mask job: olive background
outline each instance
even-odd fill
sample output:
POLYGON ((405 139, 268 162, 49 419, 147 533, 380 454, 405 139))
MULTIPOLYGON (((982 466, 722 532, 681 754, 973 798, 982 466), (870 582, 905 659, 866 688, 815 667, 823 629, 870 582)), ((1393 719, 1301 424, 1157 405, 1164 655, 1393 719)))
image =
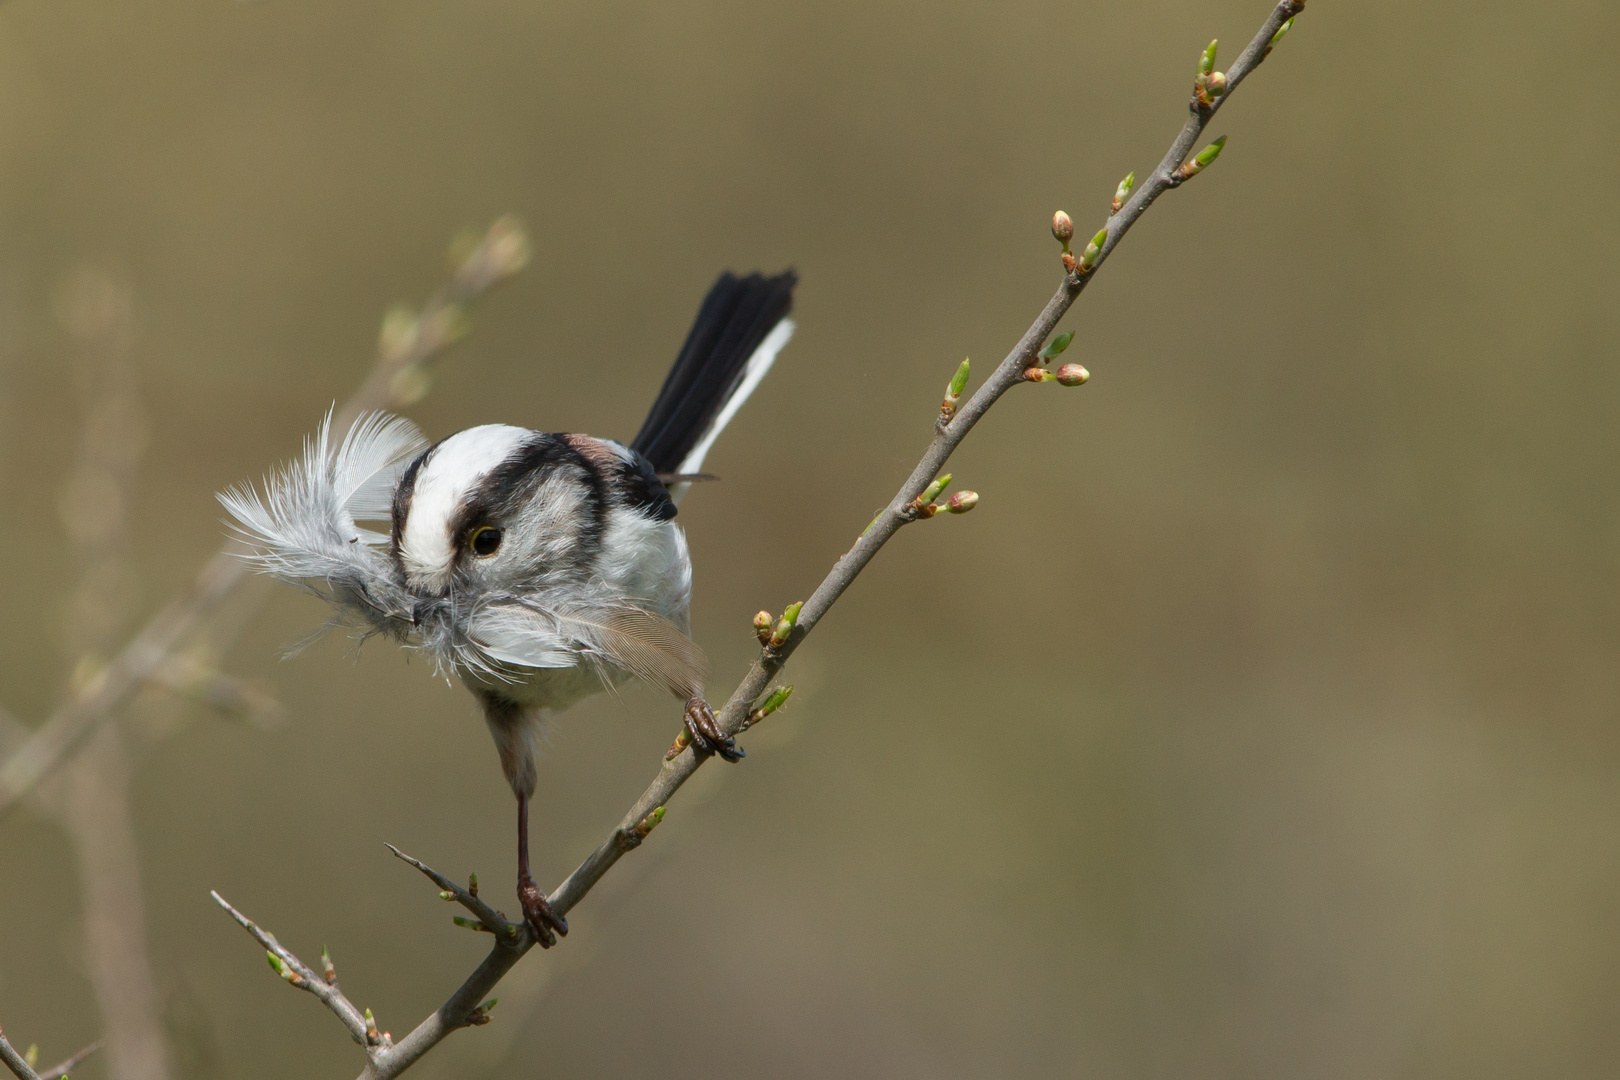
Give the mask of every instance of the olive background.
MULTIPOLYGON (((522 961, 488 1027, 457 1034, 417 1068, 419 1077, 1609 1077, 1620 1067, 1620 762, 1617 207, 1613 5, 1316 0, 1214 122, 1231 141, 1214 167, 1152 207, 1063 323, 1092 382, 1017 389, 996 406, 950 465, 980 507, 903 530, 792 660, 793 702, 746 738, 746 762, 704 767, 651 839, 575 912, 565 945, 522 961)), ((135 617, 181 589, 223 536, 214 492, 283 461, 368 369, 382 312, 433 291, 453 233, 516 213, 532 235, 533 263, 483 302, 412 417, 433 437, 492 421, 623 438, 634 434, 708 284, 721 269, 798 269, 797 336, 708 462, 723 477, 682 504, 698 575, 693 625, 722 697, 753 657, 752 613, 804 598, 916 462, 947 378, 965 355, 981 377, 1015 342, 1059 281, 1048 217, 1061 206, 1089 236, 1126 171, 1146 175, 1180 126, 1199 49, 1218 36, 1224 69, 1267 14, 1264 0, 802 3, 10 0, 0 28, 0 704, 36 724, 64 693, 62 609, 77 572, 57 514, 80 423, 74 351, 51 299, 87 263, 128 282, 147 441, 134 500, 135 617)), ((290 661, 279 653, 323 619, 317 601, 278 587, 228 656, 228 669, 272 686, 287 719, 273 731, 196 711, 140 759, 133 793, 150 944, 180 1077, 352 1076, 362 1058, 325 1010, 281 983, 207 895, 215 887, 309 960, 328 944, 348 992, 398 1037, 442 1000, 486 950, 383 841, 510 897, 513 805, 469 696, 390 646, 329 639, 290 661)), ((73 856, 57 826, 27 807, 0 821, 0 1024, 53 1061, 96 1036, 73 856)), ((565 713, 542 766, 533 851, 542 887, 561 880, 642 790, 678 725, 673 703, 637 689, 565 713)))

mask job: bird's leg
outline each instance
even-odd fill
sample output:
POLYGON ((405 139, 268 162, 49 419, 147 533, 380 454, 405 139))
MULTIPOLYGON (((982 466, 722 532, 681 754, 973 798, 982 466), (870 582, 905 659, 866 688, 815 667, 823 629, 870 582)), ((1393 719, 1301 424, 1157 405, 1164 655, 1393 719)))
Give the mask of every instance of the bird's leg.
POLYGON ((713 708, 701 697, 693 697, 687 701, 684 717, 685 726, 696 751, 703 754, 718 753, 726 761, 735 762, 745 756, 744 751, 736 745, 735 738, 721 733, 713 708))
POLYGON ((566 919, 553 911, 544 894, 537 887, 530 873, 528 835, 529 795, 520 792, 517 796, 518 806, 518 873, 517 892, 525 920, 542 947, 548 948, 556 943, 557 935, 565 935, 569 932, 566 919))

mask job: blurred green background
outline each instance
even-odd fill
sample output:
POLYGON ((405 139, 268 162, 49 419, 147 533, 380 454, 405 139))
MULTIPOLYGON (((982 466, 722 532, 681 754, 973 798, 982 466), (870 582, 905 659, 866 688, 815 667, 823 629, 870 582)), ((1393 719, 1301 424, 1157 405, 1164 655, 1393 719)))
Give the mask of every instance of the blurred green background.
MULTIPOLYGON (((1314 3, 1214 125, 1232 139, 1217 166, 1152 209, 1065 321, 1092 383, 1013 392, 952 462, 980 509, 903 531, 792 662, 793 703, 746 738, 745 764, 703 769, 652 840, 576 912, 567 944, 518 967, 490 1026, 456 1035, 411 1074, 426 1077, 1613 1077, 1620 1068, 1620 689, 1617 226, 1612 4, 1314 3)), ((14 0, 0 10, 0 503, 0 704, 35 724, 61 699, 72 664, 62 615, 80 574, 58 515, 83 413, 83 365, 54 298, 88 265, 128 286, 131 361, 148 431, 132 501, 128 631, 186 583, 223 535, 213 492, 281 461, 368 369, 382 311, 437 287, 449 236, 512 212, 528 223, 534 261, 485 302, 412 416, 434 437, 487 421, 631 436, 712 277, 723 268, 799 270, 798 337, 708 462, 724 478, 682 506, 698 569, 694 630, 728 688, 754 655, 749 617, 805 596, 916 461, 947 377, 965 354, 983 371, 1002 357, 1058 283, 1048 216, 1062 206, 1089 235, 1122 174, 1152 168, 1180 124, 1199 48, 1219 36, 1224 68, 1265 17, 1265 0, 1007 3, 298 2, 14 0)), ((398 1036, 436 1006, 485 951, 383 840, 509 897, 512 802, 470 698, 382 643, 354 656, 341 637, 285 662, 277 654, 324 617, 313 599, 276 588, 225 661, 281 699, 286 721, 273 731, 189 709, 133 763, 132 798, 151 956, 176 1078, 350 1077, 362 1059, 333 1018, 268 973, 258 950, 207 898, 215 887, 309 960, 329 944, 347 991, 398 1036)), ((53 1062, 98 1034, 76 858, 55 820, 31 803, 0 821, 0 1024, 53 1062)), ((547 887, 596 844, 650 778, 678 723, 669 701, 640 689, 566 713, 542 769, 534 859, 547 887)))

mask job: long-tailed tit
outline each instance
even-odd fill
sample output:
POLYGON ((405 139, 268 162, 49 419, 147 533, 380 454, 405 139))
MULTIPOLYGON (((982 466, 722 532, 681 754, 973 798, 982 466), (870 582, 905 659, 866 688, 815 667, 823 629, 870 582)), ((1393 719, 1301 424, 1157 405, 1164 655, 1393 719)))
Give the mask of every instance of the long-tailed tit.
POLYGON ((315 590, 364 635, 382 634, 430 654, 442 671, 454 672, 479 700, 518 807, 518 894, 526 920, 543 946, 568 930, 532 880, 528 854, 528 804, 536 783, 535 747, 541 716, 635 676, 685 701, 685 723, 696 750, 736 761, 743 753, 720 729, 702 694, 707 661, 688 636, 692 565, 675 506, 721 431, 759 383, 794 330, 789 315, 796 278, 788 271, 776 277, 724 275, 713 285, 641 431, 629 445, 584 435, 548 433, 499 424, 470 428, 429 445, 411 422, 378 413, 361 418, 335 445, 327 422, 307 444, 303 457, 268 477, 262 494, 246 484, 220 495, 260 570, 315 590), (388 522, 388 533, 361 528, 356 521, 388 522))

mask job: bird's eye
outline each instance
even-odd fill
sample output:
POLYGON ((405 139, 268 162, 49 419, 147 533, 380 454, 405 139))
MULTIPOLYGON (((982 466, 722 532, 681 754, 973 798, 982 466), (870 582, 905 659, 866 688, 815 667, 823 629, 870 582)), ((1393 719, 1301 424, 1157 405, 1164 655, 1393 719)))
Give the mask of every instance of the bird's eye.
POLYGON ((476 529, 470 536, 469 545, 474 554, 481 557, 493 555, 499 547, 502 539, 502 530, 494 527, 486 526, 476 529))

